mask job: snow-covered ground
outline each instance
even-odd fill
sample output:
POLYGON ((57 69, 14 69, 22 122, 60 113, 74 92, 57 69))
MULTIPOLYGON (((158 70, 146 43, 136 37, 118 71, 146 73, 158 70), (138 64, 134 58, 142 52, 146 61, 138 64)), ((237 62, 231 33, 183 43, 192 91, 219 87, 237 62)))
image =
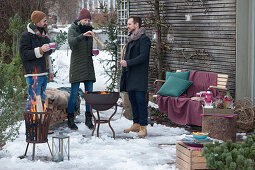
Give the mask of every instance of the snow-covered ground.
MULTIPOLYGON (((178 139, 182 139, 188 132, 180 128, 175 128, 154 124, 153 128, 150 124, 147 128, 148 134, 145 138, 141 139, 137 137, 137 133, 133 132, 127 134, 123 133, 123 129, 130 127, 133 122, 122 116, 122 108, 118 106, 117 113, 113 118, 111 124, 115 131, 116 135, 116 139, 112 139, 112 132, 106 123, 100 126, 100 137, 91 136, 92 131, 87 128, 84 123, 85 102, 82 99, 81 108, 81 115, 78 115, 76 119, 77 125, 79 129, 76 131, 72 131, 65 126, 55 129, 55 134, 49 135, 49 143, 51 146, 52 136, 62 130, 66 135, 70 136, 70 161, 66 160, 62 162, 52 162, 47 144, 37 144, 36 147, 35 161, 31 161, 32 149, 32 145, 30 145, 26 158, 20 160, 18 156, 23 155, 27 144, 25 141, 25 126, 23 120, 20 130, 20 135, 14 142, 8 142, 0 153, 0 170, 27 170, 25 169, 61 170, 65 169, 70 170, 79 170, 83 169, 90 170, 100 170, 102 169, 117 170, 121 169, 126 170, 156 170, 175 169, 175 159, 176 153, 175 144, 178 139)), ((54 70, 57 70, 57 76, 55 77, 55 81, 48 84, 49 87, 70 87, 68 79, 71 50, 68 51, 62 48, 62 50, 58 50, 52 55, 55 60, 54 65, 54 70)), ((104 90, 106 86, 105 83, 106 78, 102 74, 104 71, 98 60, 99 58, 108 57, 107 53, 101 51, 99 55, 94 57, 94 62, 97 80, 94 86, 94 90, 104 90)), ((113 110, 111 109, 100 114, 107 119, 112 114, 113 110)), ((83 84, 80 88, 84 89, 83 84)))

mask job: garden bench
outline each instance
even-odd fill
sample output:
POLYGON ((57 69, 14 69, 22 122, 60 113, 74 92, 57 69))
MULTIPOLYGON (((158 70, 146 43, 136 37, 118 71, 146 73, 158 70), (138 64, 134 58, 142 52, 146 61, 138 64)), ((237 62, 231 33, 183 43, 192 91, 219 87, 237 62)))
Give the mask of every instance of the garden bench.
MULTIPOLYGON (((159 110, 162 114, 158 115, 158 120, 164 114, 168 114, 168 118, 174 122, 181 125, 187 125, 185 124, 201 126, 202 124, 202 119, 200 115, 203 113, 201 101, 192 100, 198 92, 203 91, 212 90, 214 98, 222 98, 225 90, 227 90, 228 75, 224 74, 220 74, 214 73, 191 70, 189 80, 193 82, 187 90, 187 94, 183 93, 180 97, 176 97, 157 95, 159 88, 158 83, 165 83, 165 80, 155 80, 153 84, 157 87, 155 93, 153 96, 156 100, 156 101, 159 106, 159 110), (220 96, 219 90, 223 90, 220 96)), ((175 72, 181 72, 186 70, 178 70, 175 72)))

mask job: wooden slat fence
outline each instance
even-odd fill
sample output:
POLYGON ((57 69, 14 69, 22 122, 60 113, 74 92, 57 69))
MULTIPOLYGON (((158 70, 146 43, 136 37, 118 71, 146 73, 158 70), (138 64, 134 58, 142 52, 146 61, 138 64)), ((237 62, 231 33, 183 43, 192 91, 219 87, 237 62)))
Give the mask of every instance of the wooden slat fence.
MULTIPOLYGON (((229 75, 228 86, 233 96, 235 95, 236 67, 236 0, 160 0, 164 7, 160 10, 165 19, 165 24, 170 24, 173 28, 168 32, 174 36, 174 42, 166 44, 171 47, 167 51, 163 59, 164 69, 171 71, 174 71, 178 69, 185 69, 205 71, 225 74, 229 75), (192 14, 192 21, 186 21, 185 17, 186 14, 192 14)), ((130 16, 136 15, 142 17, 143 20, 149 16, 152 12, 152 6, 147 2, 153 2, 153 0, 130 0, 129 12, 130 16)), ((149 81, 149 87, 150 91, 154 91, 153 82, 156 78, 156 75, 151 74, 149 81)), ((151 30, 156 28, 147 28, 147 35, 151 36, 151 30)), ((150 66, 156 65, 152 58, 150 61, 150 66)), ((166 34, 164 34, 162 39, 166 39, 166 34)))

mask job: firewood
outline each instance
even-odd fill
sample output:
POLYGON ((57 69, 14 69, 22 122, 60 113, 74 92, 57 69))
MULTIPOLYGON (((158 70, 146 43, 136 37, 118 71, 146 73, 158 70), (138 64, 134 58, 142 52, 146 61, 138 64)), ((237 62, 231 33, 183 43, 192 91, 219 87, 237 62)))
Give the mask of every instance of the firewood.
POLYGON ((36 108, 37 112, 43 112, 43 109, 41 97, 39 94, 37 97, 36 95, 36 108))

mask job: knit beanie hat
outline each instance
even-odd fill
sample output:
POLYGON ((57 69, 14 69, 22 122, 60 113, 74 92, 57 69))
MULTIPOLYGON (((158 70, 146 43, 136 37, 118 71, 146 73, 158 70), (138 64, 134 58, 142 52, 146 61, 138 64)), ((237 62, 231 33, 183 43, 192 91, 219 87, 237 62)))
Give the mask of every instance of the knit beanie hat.
POLYGON ((89 11, 86 9, 84 8, 80 11, 79 15, 78 20, 86 19, 90 19, 91 21, 91 15, 89 11))
POLYGON ((38 11, 34 11, 31 15, 31 19, 32 23, 37 24, 35 23, 39 23, 45 16, 46 18, 46 14, 44 12, 38 11))

